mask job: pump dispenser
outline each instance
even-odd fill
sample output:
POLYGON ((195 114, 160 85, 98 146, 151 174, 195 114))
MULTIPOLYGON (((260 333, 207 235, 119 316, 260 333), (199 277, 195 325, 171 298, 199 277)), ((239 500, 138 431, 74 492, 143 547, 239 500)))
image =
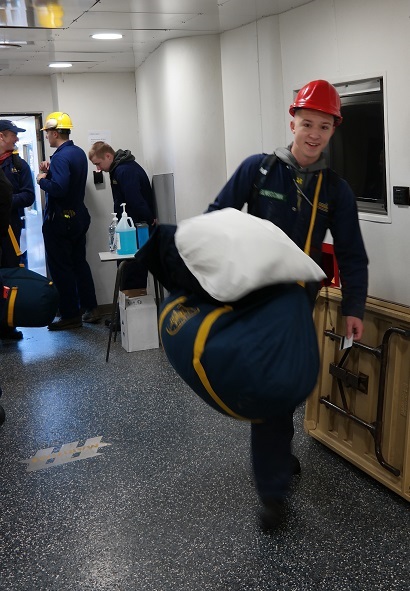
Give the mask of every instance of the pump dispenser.
POLYGON ((116 228, 118 223, 118 219, 116 215, 116 213, 112 213, 113 218, 109 226, 109 249, 111 252, 115 252, 117 248, 116 237, 117 239, 116 232, 116 228))
POLYGON ((123 211, 121 218, 117 225, 115 230, 117 241, 117 254, 122 255, 133 255, 137 252, 136 231, 132 218, 131 219, 127 214, 125 210, 125 203, 122 203, 123 211))

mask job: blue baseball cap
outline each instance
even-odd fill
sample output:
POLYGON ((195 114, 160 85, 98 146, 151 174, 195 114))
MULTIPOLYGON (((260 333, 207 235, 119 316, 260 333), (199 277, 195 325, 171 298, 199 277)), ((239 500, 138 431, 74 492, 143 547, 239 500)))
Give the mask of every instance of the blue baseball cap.
POLYGON ((0 120, 0 132, 8 130, 10 130, 17 134, 19 132, 25 132, 26 130, 27 129, 20 128, 15 125, 12 121, 8 120, 0 120))

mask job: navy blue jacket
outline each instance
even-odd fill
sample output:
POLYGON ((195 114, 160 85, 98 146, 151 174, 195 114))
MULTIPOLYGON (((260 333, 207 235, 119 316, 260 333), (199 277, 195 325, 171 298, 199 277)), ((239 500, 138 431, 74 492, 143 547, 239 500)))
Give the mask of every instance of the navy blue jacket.
POLYGON ((132 218, 134 224, 145 221, 150 227, 153 223, 155 218, 154 211, 153 195, 149 179, 143 168, 134 160, 120 162, 110 173, 110 177, 114 206, 114 210, 120 220, 123 209, 120 204, 125 203, 127 215, 132 218))
POLYGON ((1 167, 6 177, 10 182, 13 188, 13 194, 10 223, 14 231, 18 231, 23 226, 21 218, 24 214, 24 208, 33 205, 35 198, 35 192, 33 182, 32 172, 27 162, 18 156, 20 171, 14 164, 12 154, 2 162, 1 167))
MULTIPOLYGON (((310 255, 320 266, 322 259, 322 243, 328 228, 333 236, 335 254, 340 272, 342 287, 342 315, 363 318, 367 293, 368 279, 367 265, 368 261, 359 225, 355 196, 347 183, 326 167, 323 171, 323 178, 315 223, 312 236, 310 255)), ((266 154, 256 154, 245 159, 209 207, 208 211, 231 207, 241 210, 246 203, 251 204, 250 213, 269 220, 279 227, 303 250, 308 233, 312 211, 312 207, 305 199, 299 200, 291 168, 278 158, 272 168, 258 196, 253 200, 253 187, 258 175, 259 168, 266 154)), ((319 172, 313 173, 308 185, 303 191, 312 204, 319 172)), ((313 290, 316 294, 319 286, 315 285, 313 290)))
POLYGON ((12 200, 12 188, 11 184, 0 167, 0 238, 7 236, 8 228, 10 224, 10 219, 12 200))
POLYGON ((51 157, 50 162, 50 167, 46 178, 41 179, 39 184, 41 188, 46 194, 45 219, 54 215, 52 214, 60 214, 65 210, 72 210, 80 217, 85 214, 88 216, 88 211, 84 204, 85 189, 88 171, 88 163, 86 153, 79 147, 74 145, 73 141, 69 140, 59 146, 51 157))

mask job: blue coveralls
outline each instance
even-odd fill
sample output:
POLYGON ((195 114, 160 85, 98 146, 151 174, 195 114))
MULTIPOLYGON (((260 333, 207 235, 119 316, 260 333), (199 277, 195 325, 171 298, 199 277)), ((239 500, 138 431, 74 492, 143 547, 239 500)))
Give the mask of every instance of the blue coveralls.
MULTIPOLYGON (((355 196, 347 183, 325 167, 322 172, 323 176, 316 219, 312 235, 310 256, 320 265, 322 256, 322 245, 327 229, 332 232, 335 252, 342 280, 342 315, 363 318, 367 291, 367 267, 368 261, 359 225, 355 196)), ((295 171, 278 157, 255 201, 253 189, 264 154, 258 154, 249 157, 242 163, 209 207, 208 211, 230 207, 241 209, 246 203, 250 204, 251 213, 261 218, 270 220, 279 227, 300 247, 304 250, 313 207, 304 199, 300 199, 295 182, 295 171)), ((291 442, 294 434, 293 412, 272 417, 264 423, 251 425, 251 445, 253 469, 256 487, 262 501, 267 503, 271 500, 282 501, 288 492, 291 475, 291 442)), ((319 172, 315 172, 304 190, 305 195, 312 204, 319 172)), ((319 285, 307 285, 307 292, 313 307, 319 285)))
MULTIPOLYGON (((123 210, 120 204, 125 203, 125 208, 128 216, 131 217, 135 225, 141 222, 146 222, 151 230, 155 218, 154 211, 154 201, 152 189, 147 175, 143 168, 134 160, 123 160, 118 163, 113 170, 110 171, 110 179, 114 204, 114 210, 120 220, 123 210)), ((146 288, 147 282, 148 269, 145 263, 134 261, 125 266, 122 278, 121 289, 129 289, 146 288)))
MULTIPOLYGON (((13 232, 18 244, 20 245, 21 232, 23 227, 22 216, 24 216, 24 208, 33 205, 35 198, 35 193, 31 169, 26 161, 17 156, 19 160, 19 169, 15 166, 12 153, 11 155, 2 162, 1 167, 6 177, 12 185, 13 189, 13 196, 10 222, 13 232)), ((2 238, 1 244, 2 248, 1 267, 15 267, 19 266, 20 258, 16 253, 9 236, 2 238)))
POLYGON ((46 192, 46 201, 43 226, 43 232, 47 261, 51 276, 59 293, 59 307, 61 318, 65 319, 78 317, 82 310, 93 309, 97 306, 94 284, 90 268, 86 259, 86 234, 90 224, 90 217, 84 202, 88 165, 87 157, 83 150, 68 140, 58 147, 51 158, 49 171, 46 178, 40 180, 40 187, 46 192))
MULTIPOLYGON (((3 171, 0 166, 0 240, 6 236, 7 234, 10 218, 11 213, 12 197, 12 186, 6 177, 3 171)), ((0 243, 0 261, 2 254, 2 245, 1 240, 0 243)), ((1 299, 2 294, 0 294, 1 299)))

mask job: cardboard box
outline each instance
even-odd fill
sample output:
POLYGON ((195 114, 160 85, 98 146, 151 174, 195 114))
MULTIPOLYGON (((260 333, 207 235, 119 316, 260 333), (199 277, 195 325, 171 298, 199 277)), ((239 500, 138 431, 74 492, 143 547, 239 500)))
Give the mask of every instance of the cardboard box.
POLYGON ((145 289, 130 289, 128 290, 124 290, 119 292, 119 296, 118 300, 119 306, 125 308, 130 305, 130 304, 129 300, 140 296, 146 296, 147 294, 147 290, 145 289))
POLYGON ((153 297, 149 295, 133 295, 129 293, 142 290, 128 290, 120 293, 119 301, 120 309, 121 333, 121 340, 123 348, 128 352, 145 350, 159 347, 159 343, 157 319, 157 307, 153 297))

